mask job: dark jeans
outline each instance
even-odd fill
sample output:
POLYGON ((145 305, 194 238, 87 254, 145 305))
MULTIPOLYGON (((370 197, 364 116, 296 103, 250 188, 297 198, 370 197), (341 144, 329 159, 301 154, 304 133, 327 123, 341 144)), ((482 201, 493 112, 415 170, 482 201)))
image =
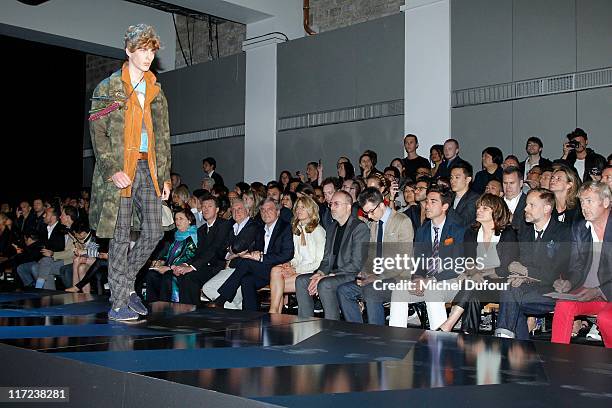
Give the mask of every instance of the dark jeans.
POLYGON ((230 276, 217 291, 221 296, 214 301, 222 304, 226 301, 232 301, 234 298, 239 287, 241 287, 243 298, 243 310, 258 311, 257 290, 269 284, 271 267, 250 259, 244 259, 239 262, 234 271, 230 276))
POLYGON ((366 304, 368 319, 368 324, 385 325, 385 319, 383 303, 391 299, 391 291, 381 291, 375 290, 373 284, 369 284, 365 286, 360 286, 355 282, 348 282, 341 285, 337 288, 337 295, 339 304, 346 321, 350 322, 363 323, 363 317, 359 307, 358 301, 362 299, 366 304))
POLYGON ((527 319, 528 315, 542 315, 553 311, 555 306, 555 300, 541 295, 553 289, 534 284, 523 284, 517 288, 511 287, 507 291, 503 291, 500 295, 500 310, 497 325, 496 333, 512 335, 517 339, 524 340, 529 340, 529 334, 527 324, 527 319))

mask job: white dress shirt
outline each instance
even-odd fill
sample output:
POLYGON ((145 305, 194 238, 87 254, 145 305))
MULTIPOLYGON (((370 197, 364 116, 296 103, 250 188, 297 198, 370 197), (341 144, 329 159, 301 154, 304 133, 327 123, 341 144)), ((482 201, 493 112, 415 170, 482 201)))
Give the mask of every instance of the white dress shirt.
POLYGON ((55 221, 57 222, 52 225, 47 225, 47 229, 48 239, 50 239, 52 232, 58 223, 59 222, 55 221))
POLYGON ((271 226, 265 225, 264 226, 265 233, 264 238, 264 249, 263 253, 266 254, 270 241, 272 235, 275 227, 278 221, 278 219, 274 221, 274 222, 271 226))

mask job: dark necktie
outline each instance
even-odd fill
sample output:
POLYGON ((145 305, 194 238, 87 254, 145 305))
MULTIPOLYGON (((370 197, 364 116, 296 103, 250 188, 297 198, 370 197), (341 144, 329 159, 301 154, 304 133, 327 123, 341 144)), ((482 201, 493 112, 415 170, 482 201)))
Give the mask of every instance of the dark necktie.
POLYGON ((381 256, 382 258, 383 242, 383 221, 379 219, 378 224, 377 236, 376 247, 376 256, 380 258, 381 256))
POLYGON ((536 230, 537 236, 535 241, 538 242, 540 242, 542 239, 542 237, 544 230, 539 230, 541 231, 536 230))
POLYGON ((439 227, 433 227, 435 233, 434 238, 432 249, 432 253, 431 260, 428 266, 427 275, 430 277, 434 276, 437 272, 437 268, 438 264, 437 258, 439 257, 439 227))

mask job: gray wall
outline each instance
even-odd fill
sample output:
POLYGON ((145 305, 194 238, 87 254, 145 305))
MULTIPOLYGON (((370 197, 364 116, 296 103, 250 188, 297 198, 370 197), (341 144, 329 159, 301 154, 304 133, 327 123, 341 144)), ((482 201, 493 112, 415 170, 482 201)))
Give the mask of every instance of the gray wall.
MULTIPOLYGON (((279 45, 278 50, 278 116, 283 117, 343 108, 403 98, 404 54, 404 17, 399 14, 296 40, 279 45)), ((322 159, 326 175, 336 175, 335 164, 338 156, 347 154, 355 164, 364 149, 374 149, 379 155, 379 167, 385 167, 394 156, 403 156, 403 115, 362 121, 277 132, 277 171, 288 169, 293 172, 299 168, 303 171, 307 162, 322 159)))
MULTIPOLYGON (((452 2, 451 20, 452 28, 452 89, 456 90, 612 66, 612 2, 607 0, 463 0, 452 2)), ((463 145, 462 156, 480 168, 480 153, 485 146, 495 145, 501 147, 505 154, 513 153, 523 158, 525 140, 532 135, 539 136, 545 144, 544 156, 555 158, 559 157, 564 136, 578 125, 589 134, 590 145, 604 155, 612 152, 612 116, 609 111, 612 104, 612 88, 605 88, 489 104, 456 108, 452 109, 452 134, 463 145)))
MULTIPOLYGON (((213 61, 162 73, 158 78, 168 99, 171 135, 175 135, 244 124, 245 90, 245 54, 241 53, 213 61)), ((209 156, 216 157, 218 171, 224 178, 226 185, 231 186, 243 179, 244 137, 232 137, 221 139, 174 145, 172 149, 172 170, 181 174, 183 181, 192 189, 199 188, 203 174, 202 169, 202 158, 209 156)))

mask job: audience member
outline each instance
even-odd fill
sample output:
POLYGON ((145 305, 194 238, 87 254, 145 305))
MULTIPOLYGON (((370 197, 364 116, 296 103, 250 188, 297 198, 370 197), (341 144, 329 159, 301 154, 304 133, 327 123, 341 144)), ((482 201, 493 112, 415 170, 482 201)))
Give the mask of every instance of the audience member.
POLYGON ((300 197, 296 202, 292 224, 294 255, 290 262, 277 265, 272 267, 270 275, 270 313, 282 313, 283 305, 283 298, 286 293, 295 293, 295 278, 301 274, 310 274, 318 269, 323 257, 325 242, 325 231, 319 223, 319 207, 310 197, 300 197))
POLYGON ((596 168, 600 170, 604 168, 607 160, 601 155, 597 153, 587 146, 589 142, 587 133, 582 128, 577 128, 567 135, 568 142, 563 144, 563 155, 558 161, 569 166, 575 170, 578 176, 581 181, 591 181, 590 170, 596 168))
POLYGON ((501 150, 496 147, 486 147, 482 153, 482 164, 483 170, 479 171, 475 176, 472 184, 471 189, 480 195, 484 192, 487 182, 493 179, 500 181, 502 180, 503 169, 501 167, 503 160, 503 155, 501 150))
POLYGON ((526 227, 524 211, 526 206, 526 194, 522 192, 523 182, 521 171, 518 167, 511 166, 503 170, 503 177, 504 201, 510 212, 510 216, 512 228, 516 231, 518 231, 522 228, 526 227))
POLYGON ((472 180, 472 166, 466 162, 454 164, 451 170, 450 181, 451 189, 454 194, 451 210, 451 215, 456 218, 460 225, 466 227, 472 224, 475 220, 476 212, 476 208, 475 204, 479 197, 479 194, 469 188, 472 180))
POLYGON ((527 154, 527 158, 521 162, 519 167, 521 172, 524 176, 524 180, 526 180, 530 170, 536 166, 544 167, 548 167, 552 164, 551 161, 542 157, 543 143, 541 139, 537 137, 533 136, 527 139, 526 145, 525 149, 527 154))
POLYGON ((581 183, 577 175, 573 170, 566 166, 562 166, 553 173, 550 183, 550 191, 554 192, 555 200, 555 205, 553 209, 552 216, 559 221, 570 225, 576 220, 582 218, 582 212, 580 208, 578 193, 581 183))
POLYGON ((555 204, 554 194, 548 190, 539 188, 530 191, 527 195, 525 213, 525 220, 533 226, 518 231, 519 245, 519 260, 511 262, 508 267, 510 288, 500 293, 500 309, 495 334, 500 337, 508 337, 527 340, 529 336, 527 321, 527 315, 540 315, 550 312, 554 309, 554 300, 542 295, 553 290, 553 285, 567 270, 570 252, 568 245, 570 234, 569 225, 560 222, 552 215, 555 204))
POLYGON ((312 317, 314 313, 314 302, 312 296, 318 294, 323 306, 326 319, 338 320, 340 315, 336 290, 341 284, 355 280, 356 276, 362 269, 367 257, 367 249, 365 245, 369 240, 369 233, 367 225, 351 215, 352 201, 351 197, 346 191, 338 191, 332 196, 331 209, 332 216, 335 221, 327 231, 323 259, 317 271, 313 273, 301 274, 296 278, 296 293, 299 306, 297 314, 301 317, 312 317))
MULTIPOLYGON (((397 255, 411 254, 414 237, 414 233, 410 219, 403 214, 396 211, 385 205, 382 194, 376 188, 370 187, 363 191, 359 196, 359 204, 370 221, 370 241, 375 247, 375 256, 380 259, 383 255, 393 258, 397 255)), ((371 271, 361 270, 355 281, 351 281, 341 284, 337 287, 337 295, 345 320, 350 322, 363 323, 363 318, 358 301, 364 301, 366 305, 369 324, 385 325, 385 317, 383 303, 391 300, 391 292, 387 290, 376 290, 373 283, 376 279, 385 282, 394 282, 400 271, 388 271, 383 275, 376 275, 371 271)))
POLYGON ((408 304, 425 301, 431 330, 436 330, 447 318, 445 303, 452 300, 459 290, 427 290, 424 285, 428 281, 447 281, 451 285, 458 280, 458 275, 448 262, 442 262, 441 259, 457 259, 463 256, 463 249, 462 245, 465 232, 465 228, 446 215, 452 203, 452 193, 448 188, 431 185, 427 192, 426 209, 427 220, 415 233, 414 257, 428 261, 419 263, 419 268, 412 275, 412 281, 415 286, 415 290, 406 290, 398 289, 393 291, 392 296, 389 325, 396 327, 406 327, 409 315, 408 304))
POLYGON ((212 157, 208 157, 203 159, 202 166, 203 170, 206 175, 214 180, 214 184, 219 186, 224 185, 224 181, 222 176, 216 171, 217 165, 216 160, 212 157))
POLYGON ((405 172, 405 176, 413 180, 417 179, 416 170, 420 167, 431 168, 429 161, 425 158, 417 154, 417 150, 419 146, 418 139, 417 135, 411 134, 407 134, 404 138, 404 147, 406 152, 406 156, 403 161, 405 172))
POLYGON ((444 161, 440 164, 435 176, 439 179, 442 178, 449 178, 450 176, 451 167, 459 163, 466 162, 458 156, 460 151, 459 142, 455 139, 447 139, 443 146, 444 161))
POLYGON ((563 274, 563 278, 555 282, 554 289, 558 292, 569 292, 577 295, 577 301, 558 300, 555 306, 552 330, 552 342, 569 344, 574 320, 577 315, 597 315, 597 324, 606 348, 612 348, 612 271, 612 253, 610 246, 612 239, 612 218, 610 214, 612 195, 608 185, 590 180, 580 187, 580 198, 584 219, 575 222, 572 229, 570 262, 567 272, 563 274))
POLYGON ((444 157, 444 146, 439 144, 434 144, 430 149, 430 153, 431 173, 433 177, 437 176, 438 170, 443 161, 444 157))

